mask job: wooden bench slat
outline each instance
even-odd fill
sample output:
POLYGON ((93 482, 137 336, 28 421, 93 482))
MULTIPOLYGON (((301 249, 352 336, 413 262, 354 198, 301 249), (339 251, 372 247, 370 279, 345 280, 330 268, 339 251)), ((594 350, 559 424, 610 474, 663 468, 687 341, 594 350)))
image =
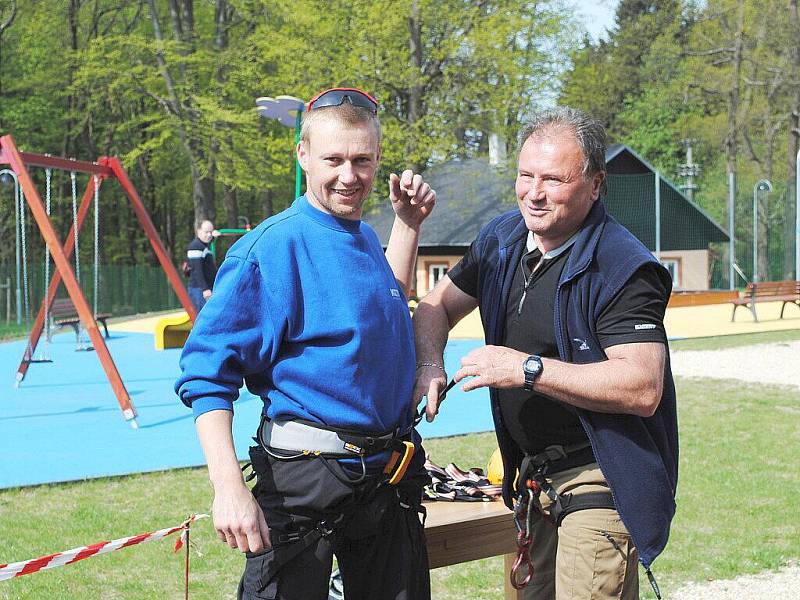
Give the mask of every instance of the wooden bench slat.
POLYGON ((733 308, 731 322, 735 317, 736 309, 740 306, 744 306, 750 310, 756 322, 758 321, 755 305, 758 302, 782 302, 780 316, 782 320, 786 304, 795 304, 800 306, 800 280, 787 280, 785 281, 775 281, 748 283, 742 295, 732 300, 733 308))
MULTIPOLYGON (((55 298, 48 308, 48 312, 55 325, 60 327, 67 326, 72 326, 77 336, 79 336, 79 325, 81 321, 76 308, 70 298, 55 298)), ((105 313, 99 313, 94 316, 95 321, 103 326, 105 336, 108 340, 109 336, 106 320, 113 315, 105 313)))

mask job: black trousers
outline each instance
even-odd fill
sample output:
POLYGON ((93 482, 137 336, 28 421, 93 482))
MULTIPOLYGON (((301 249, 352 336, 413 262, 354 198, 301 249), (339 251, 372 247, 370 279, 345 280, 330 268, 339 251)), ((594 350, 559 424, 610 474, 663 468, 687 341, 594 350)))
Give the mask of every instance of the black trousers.
POLYGON ((265 515, 274 547, 258 555, 248 554, 238 593, 239 600, 327 600, 333 555, 337 557, 347 600, 430 600, 430 582, 421 506, 422 488, 428 479, 420 460, 425 453, 418 451, 404 478, 398 486, 376 485, 382 477, 368 477, 366 481, 353 485, 336 460, 315 457, 290 460, 276 459, 257 446, 250 449, 250 456, 257 479, 253 492, 265 515))

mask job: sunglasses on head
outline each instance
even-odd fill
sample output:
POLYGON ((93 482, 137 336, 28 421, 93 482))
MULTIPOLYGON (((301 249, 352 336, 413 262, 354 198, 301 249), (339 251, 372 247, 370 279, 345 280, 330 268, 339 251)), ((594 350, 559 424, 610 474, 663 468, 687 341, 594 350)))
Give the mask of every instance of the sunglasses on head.
POLYGON ((373 114, 377 114, 378 105, 377 100, 368 94, 355 88, 334 88, 323 91, 310 100, 307 106, 307 112, 319 108, 336 106, 340 106, 346 101, 352 105, 370 110, 373 114))

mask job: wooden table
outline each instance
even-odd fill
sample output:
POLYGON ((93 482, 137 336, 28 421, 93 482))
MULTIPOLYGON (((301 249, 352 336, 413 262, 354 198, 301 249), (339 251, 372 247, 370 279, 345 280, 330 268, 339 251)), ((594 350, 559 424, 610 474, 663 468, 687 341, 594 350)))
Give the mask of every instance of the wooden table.
POLYGON ((427 517, 425 527, 430 569, 504 554, 505 560, 504 596, 506 600, 521 600, 523 595, 510 585, 508 574, 516 556, 516 531, 512 513, 500 499, 492 502, 432 502, 423 504, 427 509, 427 517))

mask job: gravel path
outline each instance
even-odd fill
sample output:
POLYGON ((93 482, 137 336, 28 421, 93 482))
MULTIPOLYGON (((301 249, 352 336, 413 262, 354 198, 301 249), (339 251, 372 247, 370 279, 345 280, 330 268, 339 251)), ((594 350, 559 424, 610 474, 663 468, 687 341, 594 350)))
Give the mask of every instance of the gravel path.
MULTIPOLYGON (((792 386, 800 389, 800 341, 747 346, 711 351, 673 351, 671 357, 673 375, 683 377, 701 377, 719 379, 734 379, 751 382, 792 386)), ((795 563, 777 572, 766 572, 754 575, 741 576, 734 579, 684 584, 667 596, 671 600, 800 600, 800 567, 795 563)))
POLYGON ((671 357, 673 375, 685 377, 702 377, 720 379, 735 379, 752 382, 771 384, 779 384, 800 387, 800 341, 745 346, 711 351, 673 351, 671 357))
POLYGON ((741 576, 731 580, 722 580, 700 583, 685 584, 668 596, 672 600, 797 600, 800 596, 800 566, 791 566, 776 572, 767 572, 754 575, 741 576))

